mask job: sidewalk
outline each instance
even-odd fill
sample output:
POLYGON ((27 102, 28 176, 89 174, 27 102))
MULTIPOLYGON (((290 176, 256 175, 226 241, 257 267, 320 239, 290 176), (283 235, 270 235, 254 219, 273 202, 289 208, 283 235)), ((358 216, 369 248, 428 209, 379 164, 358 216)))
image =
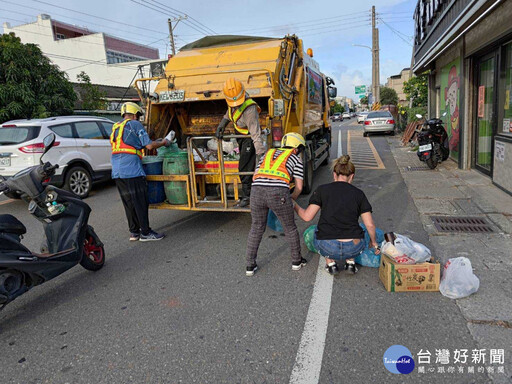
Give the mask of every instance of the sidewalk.
POLYGON ((474 170, 466 171, 458 169, 456 163, 450 160, 442 163, 434 170, 428 170, 426 164, 419 161, 416 152, 410 152, 411 146, 402 147, 398 138, 388 138, 390 147, 411 196, 419 212, 424 228, 428 232, 433 255, 443 264, 450 258, 462 256, 470 259, 475 273, 480 280, 480 287, 478 292, 466 298, 457 300, 457 304, 466 320, 468 329, 480 347, 487 350, 487 359, 490 349, 505 349, 505 374, 489 374, 495 383, 512 383, 512 238, 512 197, 493 185, 490 179, 474 170), (438 232, 429 216, 476 216, 486 218, 493 228, 493 233, 438 232), (407 167, 418 167, 416 171, 407 167))

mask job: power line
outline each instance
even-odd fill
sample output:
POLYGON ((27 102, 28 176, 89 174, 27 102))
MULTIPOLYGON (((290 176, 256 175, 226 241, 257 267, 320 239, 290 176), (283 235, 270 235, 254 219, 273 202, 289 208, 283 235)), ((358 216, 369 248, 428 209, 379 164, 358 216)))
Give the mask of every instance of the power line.
MULTIPOLYGON (((14 31, 16 35, 16 33, 26 33, 38 35, 47 37, 50 35, 46 34, 32 31, 28 31, 22 30, 24 31, 14 31)), ((98 45, 106 48, 105 43, 101 42, 102 43, 97 43, 90 41, 80 41, 80 43, 85 44, 94 45, 98 45)), ((132 51, 141 52, 148 52, 140 47, 134 47, 132 51)), ((17 19, 9 18, 5 18, 3 19, 24 23, 27 21, 17 19)), ((146 44, 138 44, 148 48, 155 49, 157 48, 150 47, 150 44, 144 45, 146 44)), ((53 28, 39 25, 39 27, 49 29, 53 32, 53 28)), ((140 56, 141 61, 149 58, 140 56)), ((167 39, 167 37, 160 39, 156 41, 158 42, 162 40, 167 39)), ((90 36, 99 33, 91 33, 91 35, 82 35, 85 36, 90 36)), ((105 35, 113 38, 117 38, 116 37, 105 34, 105 35)), ((65 40, 71 40, 70 38, 65 40)), ((13 27, 13 29, 17 27, 13 27)))
POLYGON ((131 28, 134 28, 162 34, 163 32, 150 29, 126 23, 125 23, 110 19, 99 16, 97 16, 83 12, 67 8, 39 0, 29 0, 34 2, 39 3, 66 10, 72 12, 95 18, 107 21, 111 23, 115 23, 120 25, 127 26, 131 28))
MULTIPOLYGON (((327 29, 332 30, 332 28, 336 26, 336 25, 326 25, 315 28, 311 28, 303 29, 298 28, 296 32, 304 33, 311 32, 309 31, 323 30, 327 29)), ((345 26, 356 25, 361 25, 361 22, 368 22, 371 20, 367 19, 369 20, 355 21, 342 24, 345 26)), ((278 34, 277 31, 274 35, 278 34)))
MULTIPOLYGON (((80 22, 85 23, 89 25, 95 25, 100 26, 104 29, 115 29, 117 33, 119 30, 114 27, 109 27, 104 24, 101 24, 83 20, 84 19, 75 18, 60 14, 52 12, 52 17, 53 15, 65 18, 65 19, 76 20, 80 22)), ((9 1, 3 0, 3 3, 17 6, 25 8, 34 10, 40 12, 46 12, 39 8, 32 7, 24 5, 22 6, 18 4, 9 1)), ((122 31, 125 33, 136 35, 140 37, 148 37, 152 39, 155 37, 151 35, 142 34, 138 32, 122 31)), ((18 12, 10 10, 6 10, 4 11, 15 13, 22 15, 33 17, 38 17, 36 16, 25 14, 18 12)), ((166 34, 162 32, 158 33, 166 34)))
POLYGON ((210 31, 210 33, 217 34, 214 30, 208 27, 191 16, 176 9, 165 5, 155 0, 149 0, 152 1, 152 2, 168 8, 172 10, 177 12, 178 14, 181 13, 186 16, 188 16, 189 19, 194 21, 195 22, 199 25, 203 27, 208 31, 210 31))
POLYGON ((396 30, 383 20, 379 18, 379 20, 383 22, 391 31, 403 41, 407 44, 411 46, 411 47, 413 46, 411 42, 410 42, 405 39, 397 32, 400 32, 396 30))
POLYGON ((371 23, 366 23, 358 25, 352 27, 336 29, 329 30, 327 31, 319 32, 311 34, 306 33, 302 36, 311 36, 328 33, 346 30, 350 30, 358 28, 365 27, 371 25, 371 23))
POLYGON ((327 18, 316 19, 312 19, 307 21, 298 22, 294 22, 286 25, 285 24, 277 25, 266 27, 261 27, 235 31, 229 32, 227 33, 236 33, 257 32, 262 31, 260 32, 279 30, 287 29, 291 27, 296 28, 306 27, 311 25, 315 25, 321 22, 336 23, 340 22, 353 20, 357 20, 361 21, 361 17, 364 17, 364 15, 369 15, 367 11, 362 12, 358 12, 350 14, 334 16, 327 18), (361 15, 356 17, 355 15, 361 15))
MULTIPOLYGON (((129 0, 132 2, 139 5, 159 13, 160 13, 161 15, 162 11, 167 11, 160 8, 154 8, 151 3, 151 5, 145 4, 135 0, 129 0)), ((203 35, 208 35, 209 33, 208 31, 204 30, 202 30, 192 24, 185 21, 184 22, 185 24, 203 35)), ((170 12, 168 12, 172 14, 174 13, 170 12)), ((184 15, 180 15, 178 16, 182 16, 184 15)))

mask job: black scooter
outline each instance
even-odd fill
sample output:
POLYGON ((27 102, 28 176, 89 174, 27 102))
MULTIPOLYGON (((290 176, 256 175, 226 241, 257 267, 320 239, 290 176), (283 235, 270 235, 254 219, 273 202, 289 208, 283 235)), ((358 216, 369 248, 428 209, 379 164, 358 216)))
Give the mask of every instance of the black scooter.
MULTIPOLYGON (((417 154, 420 160, 425 162, 430 169, 435 169, 438 164, 448 159, 449 155, 449 142, 447 133, 444 127, 444 123, 441 119, 435 118, 427 120, 422 126, 422 129, 417 134, 417 138, 419 146, 417 154)), ((418 114, 416 117, 421 119, 423 116, 418 114)), ((446 116, 446 111, 442 116, 446 116)))
MULTIPOLYGON (((0 181, 0 193, 11 192, 21 193, 23 199, 29 203, 29 212, 43 224, 45 236, 40 253, 34 253, 21 244, 21 238, 26 232, 26 228, 20 221, 10 214, 0 214, 0 311, 10 302, 35 286, 52 279, 78 264, 88 270, 97 271, 103 267, 105 259, 104 246, 88 222, 91 208, 74 194, 43 183, 53 175, 58 167, 47 162, 43 164, 41 159, 40 165, 27 168, 6 180, 0 181)), ((44 138, 44 155, 53 145, 56 139, 53 133, 44 138)))

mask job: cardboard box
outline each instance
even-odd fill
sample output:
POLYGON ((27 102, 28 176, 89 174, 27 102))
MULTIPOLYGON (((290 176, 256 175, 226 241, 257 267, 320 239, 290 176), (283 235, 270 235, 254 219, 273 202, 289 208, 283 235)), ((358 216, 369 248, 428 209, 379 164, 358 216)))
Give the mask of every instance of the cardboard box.
POLYGON ((418 264, 411 264, 407 265, 397 263, 392 259, 382 254, 379 270, 379 276, 385 288, 389 292, 414 292, 418 291, 425 292, 430 292, 439 291, 440 277, 440 265, 438 261, 418 264))

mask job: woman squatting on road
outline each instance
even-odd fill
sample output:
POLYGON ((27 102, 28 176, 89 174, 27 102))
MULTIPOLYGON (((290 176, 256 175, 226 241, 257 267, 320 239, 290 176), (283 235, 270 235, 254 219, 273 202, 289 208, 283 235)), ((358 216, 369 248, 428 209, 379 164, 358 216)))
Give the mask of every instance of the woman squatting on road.
POLYGON ((297 204, 293 207, 298 215, 306 222, 313 220, 317 213, 321 211, 318 226, 314 238, 314 244, 320 255, 325 257, 326 263, 325 270, 331 274, 336 274, 340 271, 337 261, 345 261, 355 274, 357 270, 353 259, 364 250, 364 232, 357 222, 360 216, 370 236, 370 247, 375 248, 375 254, 380 253, 376 240, 376 233, 372 215, 372 208, 363 191, 352 185, 355 173, 355 166, 350 160, 350 156, 344 154, 333 163, 333 174, 334 182, 320 186, 312 195, 309 201, 309 205, 305 210, 297 204))

